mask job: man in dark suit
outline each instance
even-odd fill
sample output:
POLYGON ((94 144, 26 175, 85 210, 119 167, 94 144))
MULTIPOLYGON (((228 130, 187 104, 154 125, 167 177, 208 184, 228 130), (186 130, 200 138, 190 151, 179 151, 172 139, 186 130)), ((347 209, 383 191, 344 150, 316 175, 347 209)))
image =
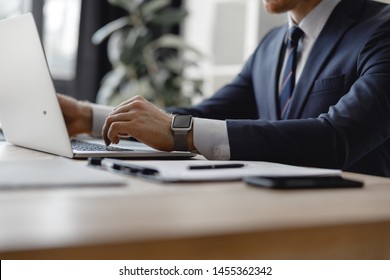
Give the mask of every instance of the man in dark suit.
POLYGON ((192 127, 190 117, 178 118, 171 128, 173 116, 162 111, 141 97, 136 97, 121 104, 110 113, 104 109, 59 96, 70 134, 96 131, 100 129, 99 120, 105 119, 102 134, 107 144, 118 143, 121 135, 130 135, 151 146, 163 150, 183 149, 196 150, 210 159, 263 160, 298 165, 337 168, 349 171, 386 176, 390 176, 390 80, 390 6, 382 3, 365 0, 263 0, 266 9, 272 13, 288 12, 288 23, 269 32, 263 39, 242 70, 232 82, 219 90, 214 96, 190 108, 173 108, 168 111, 181 115, 195 116, 192 127), (185 127, 186 143, 183 143, 183 132, 180 136, 180 125, 185 127))

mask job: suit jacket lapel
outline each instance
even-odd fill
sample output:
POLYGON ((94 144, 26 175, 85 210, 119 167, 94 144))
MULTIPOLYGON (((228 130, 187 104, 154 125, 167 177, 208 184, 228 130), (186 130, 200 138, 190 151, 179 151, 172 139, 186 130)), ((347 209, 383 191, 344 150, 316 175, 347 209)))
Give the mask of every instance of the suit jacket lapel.
POLYGON ((267 58, 270 63, 264 63, 264 65, 271 65, 271 69, 265 69, 265 71, 270 71, 271 78, 268 80, 263 81, 261 87, 265 88, 265 85, 269 86, 265 96, 266 100, 260 100, 260 103, 263 108, 260 108, 260 112, 268 112, 268 116, 261 115, 261 119, 278 120, 278 109, 277 96, 279 91, 278 86, 280 70, 282 66, 282 54, 284 51, 284 44, 287 25, 286 25, 279 30, 276 36, 273 41, 272 46, 270 46, 273 50, 268 52, 269 54, 267 58))
POLYGON ((344 0, 335 9, 324 28, 317 39, 312 49, 308 59, 305 65, 299 81, 296 86, 293 93, 293 97, 291 101, 291 105, 287 114, 287 119, 292 119, 299 118, 301 115, 307 98, 310 93, 315 81, 318 76, 320 71, 330 58, 331 55, 338 42, 342 39, 343 35, 355 21, 351 15, 358 10, 360 10, 359 6, 363 6, 364 0, 344 0))

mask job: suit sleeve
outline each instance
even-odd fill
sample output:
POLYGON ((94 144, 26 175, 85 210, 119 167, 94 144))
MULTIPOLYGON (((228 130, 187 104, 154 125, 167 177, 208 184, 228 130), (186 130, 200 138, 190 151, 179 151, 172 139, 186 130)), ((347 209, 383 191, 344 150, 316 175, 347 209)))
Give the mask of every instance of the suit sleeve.
POLYGON ((367 156, 385 143, 390 136, 390 20, 386 20, 369 39, 361 51, 357 62, 358 78, 350 89, 348 93, 341 98, 336 105, 332 106, 327 113, 321 115, 317 118, 309 119, 278 121, 274 122, 257 120, 228 120, 227 125, 232 159, 261 160, 280 162, 291 164, 332 168, 341 168, 347 170, 357 162, 367 156))

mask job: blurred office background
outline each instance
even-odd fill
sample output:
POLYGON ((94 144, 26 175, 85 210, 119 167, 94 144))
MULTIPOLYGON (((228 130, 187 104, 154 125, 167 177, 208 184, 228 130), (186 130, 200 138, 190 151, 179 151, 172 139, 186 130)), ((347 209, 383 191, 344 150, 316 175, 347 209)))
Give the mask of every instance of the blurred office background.
MULTIPOLYGON (((0 0, 0 18, 5 18, 11 16, 28 12, 32 12, 37 23, 38 29, 42 39, 49 65, 57 91, 85 100, 95 101, 100 82, 105 73, 109 71, 111 67, 107 59, 106 44, 96 45, 91 44, 91 37, 95 31, 107 23, 123 15, 124 11, 111 5, 105 0, 0 0)), ((205 55, 205 59, 200 62, 200 72, 204 81, 203 88, 204 96, 208 96, 221 86, 232 79, 239 71, 243 63, 255 48, 262 36, 271 28, 285 21, 285 15, 270 15, 265 12, 261 0, 172 0, 172 7, 183 7, 188 11, 188 15, 182 25, 173 30, 205 55)), ((389 4, 390 0, 381 0, 389 4)))

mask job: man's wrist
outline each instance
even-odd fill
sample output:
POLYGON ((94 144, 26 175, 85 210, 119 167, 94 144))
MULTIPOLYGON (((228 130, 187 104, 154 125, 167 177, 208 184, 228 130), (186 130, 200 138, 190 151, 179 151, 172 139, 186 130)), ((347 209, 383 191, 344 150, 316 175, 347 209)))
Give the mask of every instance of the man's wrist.
POLYGON ((189 138, 190 131, 191 132, 192 131, 193 123, 193 117, 190 115, 174 115, 171 121, 171 129, 173 133, 174 141, 174 150, 177 151, 188 151, 192 150, 193 143, 191 135, 189 138))

